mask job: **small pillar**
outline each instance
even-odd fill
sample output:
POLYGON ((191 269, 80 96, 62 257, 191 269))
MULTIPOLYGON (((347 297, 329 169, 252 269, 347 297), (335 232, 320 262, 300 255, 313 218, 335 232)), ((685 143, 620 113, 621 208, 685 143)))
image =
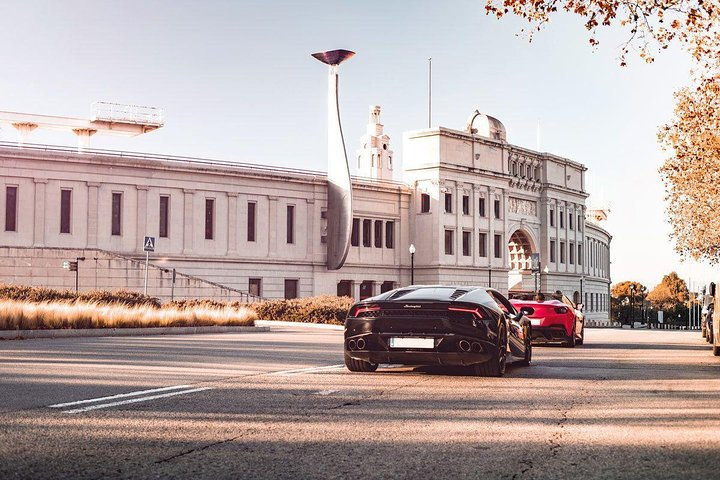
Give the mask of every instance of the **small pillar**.
POLYGON ((18 132, 18 144, 24 145, 27 141, 31 132, 38 128, 38 124, 27 122, 16 122, 11 124, 18 132))
POLYGON ((72 131, 77 135, 78 139, 78 152, 82 153, 85 150, 89 148, 90 144, 90 137, 97 133, 97 130, 93 129, 85 128, 77 128, 72 131))

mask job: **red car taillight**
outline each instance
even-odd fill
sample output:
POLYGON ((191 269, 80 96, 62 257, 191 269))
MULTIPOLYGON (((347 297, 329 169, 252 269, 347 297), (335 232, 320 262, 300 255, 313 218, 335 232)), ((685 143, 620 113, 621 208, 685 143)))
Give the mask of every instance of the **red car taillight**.
POLYGON ((378 317, 381 307, 377 305, 358 305, 351 311, 349 316, 357 318, 360 317, 378 317))
POLYGON ((561 306, 559 307, 555 307, 554 309, 556 313, 560 314, 564 314, 568 312, 568 311, 567 307, 561 306))
POLYGON ((470 313, 477 317, 477 318, 482 319, 484 318, 479 308, 474 308, 452 307, 448 307, 449 312, 450 311, 468 313, 470 313))

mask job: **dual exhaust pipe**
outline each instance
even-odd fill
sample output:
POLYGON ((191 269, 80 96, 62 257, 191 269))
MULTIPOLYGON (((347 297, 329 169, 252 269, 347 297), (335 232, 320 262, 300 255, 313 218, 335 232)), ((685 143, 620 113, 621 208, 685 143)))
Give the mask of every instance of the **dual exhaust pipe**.
POLYGON ((458 342, 458 347, 460 351, 465 352, 472 352, 477 353, 482 351, 482 345, 478 342, 472 342, 472 343, 468 341, 463 339, 458 342))
POLYGON ((364 350, 366 346, 366 341, 362 338, 360 338, 356 340, 352 339, 348 341, 348 349, 352 351, 357 350, 364 350))

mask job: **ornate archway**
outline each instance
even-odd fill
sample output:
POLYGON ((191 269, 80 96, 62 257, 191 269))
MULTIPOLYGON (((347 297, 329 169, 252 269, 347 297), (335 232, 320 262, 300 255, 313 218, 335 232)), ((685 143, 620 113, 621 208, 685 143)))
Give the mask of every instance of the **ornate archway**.
POLYGON ((531 270, 531 256, 534 250, 530 237, 522 230, 516 230, 511 236, 508 245, 508 257, 511 271, 522 272, 531 270))

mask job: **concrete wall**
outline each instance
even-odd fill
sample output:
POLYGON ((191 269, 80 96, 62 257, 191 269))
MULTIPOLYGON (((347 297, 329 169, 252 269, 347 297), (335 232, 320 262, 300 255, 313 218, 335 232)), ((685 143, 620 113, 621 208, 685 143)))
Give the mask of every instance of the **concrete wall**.
MULTIPOLYGON (((85 261, 79 261, 78 278, 79 291, 98 290, 127 290, 144 292, 145 262, 95 249, 27 248, 17 247, 0 247, 0 283, 29 285, 57 289, 75 290, 75 273, 63 268, 63 261, 74 261, 79 257, 85 257, 85 261)), ((178 271, 173 292, 172 275, 171 269, 151 263, 148 270, 148 294, 159 298, 163 301, 188 298, 208 298, 229 301, 253 301, 257 300, 238 290, 225 287, 178 271)))

